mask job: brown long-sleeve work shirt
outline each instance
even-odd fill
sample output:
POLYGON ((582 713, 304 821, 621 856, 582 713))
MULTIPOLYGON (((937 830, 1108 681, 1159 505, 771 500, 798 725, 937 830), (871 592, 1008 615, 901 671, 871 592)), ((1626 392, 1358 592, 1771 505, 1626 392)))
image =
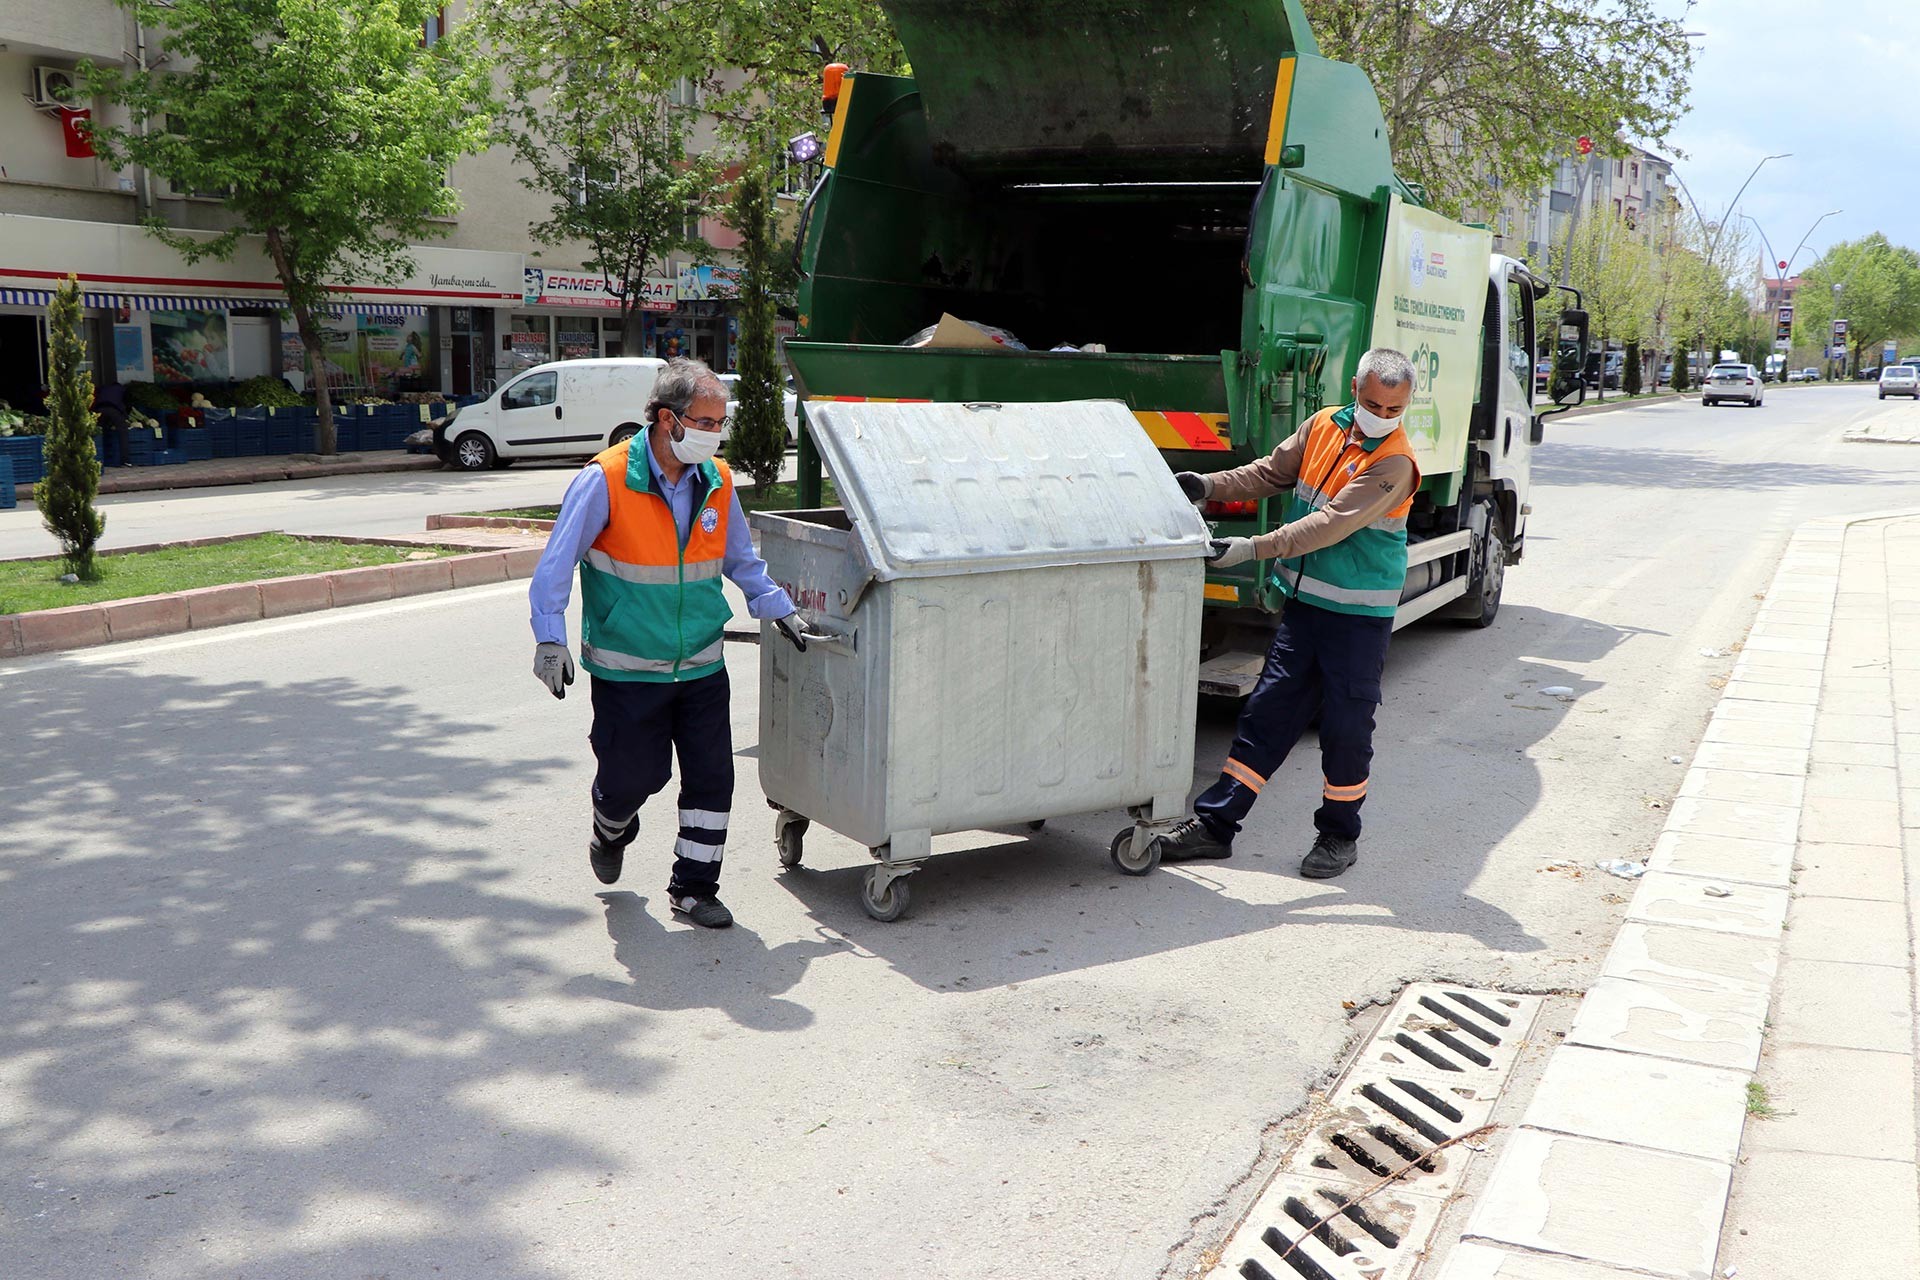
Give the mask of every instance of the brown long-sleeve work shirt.
MULTIPOLYGON (((1293 558, 1336 544, 1404 501, 1418 474, 1412 461, 1402 455, 1383 459, 1343 487, 1327 505, 1254 539, 1256 554, 1260 559, 1293 558)), ((1309 433, 1302 429, 1278 446, 1271 455, 1237 468, 1212 474, 1211 501, 1244 501, 1270 497, 1291 491, 1299 479, 1309 433)), ((1308 483, 1325 483, 1330 477, 1311 476, 1308 483)))

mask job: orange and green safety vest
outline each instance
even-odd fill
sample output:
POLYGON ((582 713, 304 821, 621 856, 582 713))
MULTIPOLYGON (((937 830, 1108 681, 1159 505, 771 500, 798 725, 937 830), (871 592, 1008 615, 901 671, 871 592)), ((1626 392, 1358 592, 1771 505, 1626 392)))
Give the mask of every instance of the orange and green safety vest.
MULTIPOLYGON (((1275 562, 1274 581, 1284 594, 1317 607, 1343 613, 1373 616, 1393 616, 1399 607, 1407 570, 1407 519, 1419 481, 1418 464, 1405 500, 1382 516, 1333 545, 1301 556, 1275 562)), ((1304 428, 1309 435, 1295 488, 1286 499, 1284 521, 1291 523, 1327 505, 1344 488, 1386 457, 1404 457, 1413 462, 1413 450, 1402 428, 1396 427, 1388 436, 1351 441, 1354 406, 1322 410, 1304 428)))

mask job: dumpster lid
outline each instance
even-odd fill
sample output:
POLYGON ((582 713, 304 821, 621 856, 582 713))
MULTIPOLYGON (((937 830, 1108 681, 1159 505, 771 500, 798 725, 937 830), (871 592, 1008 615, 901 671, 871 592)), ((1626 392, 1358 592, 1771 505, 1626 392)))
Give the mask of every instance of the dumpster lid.
POLYGON ((876 580, 1065 565, 1188 558, 1207 555, 1209 531, 1194 506, 1185 499, 1160 453, 1129 410, 1117 401, 1000 404, 808 402, 807 425, 834 480, 876 580))

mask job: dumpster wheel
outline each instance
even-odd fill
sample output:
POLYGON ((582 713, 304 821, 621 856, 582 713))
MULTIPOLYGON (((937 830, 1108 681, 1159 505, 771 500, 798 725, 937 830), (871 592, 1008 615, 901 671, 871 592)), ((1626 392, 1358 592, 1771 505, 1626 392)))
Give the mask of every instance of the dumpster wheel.
POLYGON ((878 922, 889 923, 898 919, 905 911, 910 901, 910 890, 902 874, 883 867, 874 867, 869 870, 863 882, 861 896, 861 905, 868 915, 878 922))
POLYGON ((784 868, 800 867, 803 855, 804 836, 810 825, 810 819, 783 809, 777 815, 775 821, 776 846, 779 863, 784 868))
POLYGON ((1121 830, 1110 844, 1110 858, 1116 868, 1124 874, 1135 876, 1146 875, 1158 866, 1161 860, 1161 848, 1159 838, 1141 827, 1129 827, 1121 830))

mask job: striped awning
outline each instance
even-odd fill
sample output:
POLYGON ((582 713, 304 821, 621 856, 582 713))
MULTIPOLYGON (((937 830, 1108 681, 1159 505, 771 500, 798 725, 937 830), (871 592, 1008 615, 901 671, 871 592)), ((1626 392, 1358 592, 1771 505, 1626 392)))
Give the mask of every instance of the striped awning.
MULTIPOLYGON (((96 293, 83 294, 84 305, 94 308, 112 309, 123 306, 135 311, 184 312, 229 311, 239 309, 285 309, 289 304, 281 297, 239 297, 212 295, 163 295, 96 293)), ((424 305, 369 302, 335 302, 327 304, 320 309, 331 315, 364 314, 419 316, 427 313, 424 305)), ((25 305, 45 305, 52 295, 43 291, 8 291, 32 294, 38 292, 38 303, 30 301, 25 305)))
POLYGON ((31 306, 45 306, 50 304, 52 296, 51 292, 42 290, 12 289, 0 289, 0 305, 31 306))

